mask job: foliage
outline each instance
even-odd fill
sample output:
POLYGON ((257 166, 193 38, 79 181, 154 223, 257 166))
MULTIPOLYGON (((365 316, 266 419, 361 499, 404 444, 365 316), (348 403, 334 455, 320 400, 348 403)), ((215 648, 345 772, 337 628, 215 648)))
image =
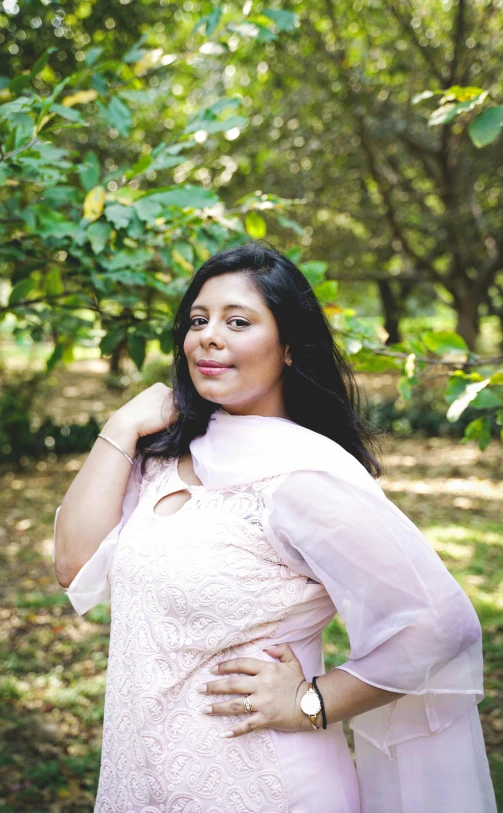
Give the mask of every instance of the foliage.
MULTIPOLYGON (((432 369, 444 368, 447 378, 445 390, 445 401, 449 406, 446 415, 448 422, 458 421, 468 407, 472 410, 480 411, 480 416, 476 417, 466 426, 462 441, 477 440, 482 451, 487 447, 494 429, 494 415, 498 426, 503 426, 503 371, 491 372, 492 365, 469 350, 462 337, 455 333, 444 331, 425 331, 400 343, 383 346, 371 329, 357 317, 353 310, 328 307, 327 311, 331 313, 346 352, 355 370, 360 372, 397 371, 400 375, 397 386, 401 403, 409 402, 419 389, 419 384, 428 378, 432 369)), ((499 436, 503 441, 503 427, 499 436)))
POLYGON ((500 98, 493 35, 502 19, 499 9, 482 10, 428 0, 416 14, 391 0, 366 5, 338 0, 298 0, 270 8, 262 2, 215 4, 199 0, 184 5, 140 2, 123 8, 99 0, 92 6, 80 0, 65 8, 5 7, 0 22, 12 60, 0 81, 0 237, 0 274, 7 282, 8 301, 0 307, 0 317, 14 316, 13 336, 55 343, 46 369, 71 361, 76 344, 97 345, 110 358, 112 378, 126 352, 142 370, 149 342, 156 341, 168 357, 172 348, 172 316, 196 266, 219 248, 266 235, 293 236, 302 245, 288 250, 310 281, 357 369, 400 371, 399 396, 405 402, 415 395, 418 380, 438 368, 448 375, 446 402, 448 420, 457 421, 467 405, 480 411, 464 437, 487 444, 493 414, 501 422, 501 383, 491 364, 474 351, 482 312, 500 313, 503 242, 501 167, 490 145, 502 109, 490 100, 500 98), (400 317, 412 306, 424 309, 437 299, 457 310, 457 330, 401 340, 400 317), (379 293, 388 337, 385 343, 340 303, 338 283, 346 289, 355 281, 368 297, 379 293), (426 119, 413 101, 439 97, 440 108, 426 119), (293 220, 288 209, 302 202, 293 220), (468 138, 461 123, 469 120, 468 138))
POLYGON ((428 122, 429 126, 436 126, 452 122, 455 118, 460 117, 464 118, 468 115, 470 122, 468 129, 468 134, 473 144, 478 148, 490 145, 501 135, 503 124, 503 106, 497 105, 491 102, 489 93, 478 87, 465 87, 455 86, 443 91, 425 91, 413 99, 413 105, 435 96, 440 96, 439 105, 430 116, 428 122), (485 106, 481 113, 478 109, 481 105, 485 106), (473 111, 477 111, 475 115, 469 116, 473 111))
MULTIPOLYGON (((165 89, 147 88, 143 78, 154 59, 154 53, 143 48, 144 35, 120 58, 108 59, 101 48, 91 47, 85 52, 83 65, 57 81, 49 63, 56 47, 48 48, 30 69, 0 81, 5 102, 0 106, 1 151, 0 156, 0 259, 11 286, 8 302, 0 311, 2 317, 11 312, 17 319, 14 336, 29 334, 35 342, 52 336, 55 346, 46 368, 72 360, 75 344, 90 342, 101 332, 100 348, 106 356, 124 346, 140 370, 144 362, 147 340, 158 339, 165 354, 172 350, 172 316, 196 266, 221 247, 241 242, 267 227, 258 211, 267 207, 272 215, 280 215, 292 201, 259 192, 242 196, 231 210, 215 190, 201 184, 177 182, 175 169, 190 164, 193 152, 208 136, 237 135, 247 122, 240 95, 223 96, 196 110, 154 146, 145 143, 140 158, 130 163, 127 146, 136 116, 165 100, 165 89), (81 130, 108 135, 105 152, 77 147, 81 130)), ((295 16, 272 11, 264 15, 277 30, 291 30, 295 16)), ((219 14, 199 20, 209 38, 219 21, 219 14)), ((257 23, 257 41, 277 35, 263 23, 257 23)), ((199 71, 204 67, 209 39, 197 47, 199 71)), ((242 25, 239 19, 227 22, 219 32, 220 39, 242 25)), ((167 69, 172 63, 171 55, 155 52, 155 63, 167 69)))

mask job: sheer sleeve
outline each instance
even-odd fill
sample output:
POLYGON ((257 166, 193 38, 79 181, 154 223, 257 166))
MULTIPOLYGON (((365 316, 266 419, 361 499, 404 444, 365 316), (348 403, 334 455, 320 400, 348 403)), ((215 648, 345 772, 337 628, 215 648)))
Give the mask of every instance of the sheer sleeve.
POLYGON ((337 667, 374 686, 406 695, 392 703, 352 718, 349 726, 389 756, 389 746, 442 730, 483 698, 481 627, 476 613, 469 599, 420 531, 384 494, 382 489, 362 490, 342 476, 320 471, 294 471, 265 493, 264 530, 270 542, 287 565, 323 584, 345 624, 350 642, 350 653, 347 662, 337 667))
MULTIPOLYGON (((122 515, 118 524, 114 527, 100 544, 93 556, 88 560, 77 574, 65 592, 77 613, 81 615, 96 605, 110 597, 110 586, 108 575, 114 551, 121 531, 131 515, 138 503, 142 482, 140 467, 140 460, 139 456, 134 458, 127 483, 122 506, 122 515)), ((61 506, 58 506, 55 516, 54 529, 54 539, 58 515, 61 506)), ((52 553, 53 561, 55 558, 55 542, 52 553)))

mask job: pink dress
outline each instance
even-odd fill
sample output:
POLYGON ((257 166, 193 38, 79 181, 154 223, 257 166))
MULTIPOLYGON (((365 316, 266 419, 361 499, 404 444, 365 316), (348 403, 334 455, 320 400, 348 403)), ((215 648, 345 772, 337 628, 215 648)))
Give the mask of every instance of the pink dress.
MULTIPOLYGON (((477 707, 483 696, 480 624, 469 600, 416 527, 390 501, 358 462, 334 442, 287 420, 257 416, 232 416, 221 410, 211 419, 207 432, 190 443, 195 471, 203 485, 187 486, 178 475, 178 461, 149 460, 144 478, 133 465, 124 497, 122 517, 66 591, 80 615, 110 595, 112 617, 101 770, 95 813, 461 813, 497 813, 477 707), (217 735, 248 715, 223 717, 202 714, 200 708, 209 701, 196 687, 215 678, 208 670, 214 664, 240 655, 271 660, 262 649, 275 643, 289 642, 308 679, 323 673, 322 631, 337 612, 345 622, 352 647, 348 661, 339 667, 369 684, 406 694, 397 701, 350 719, 355 737, 356 770, 339 722, 322 731, 284 732, 264 730, 225 740, 217 735), (171 517, 158 516, 153 508, 164 495, 187 488, 192 497, 171 517)), ((215 701, 237 698, 221 695, 215 701)))
MULTIPOLYGON (((110 569, 112 620, 106 694, 101 770, 95 813, 275 813, 359 813, 360 806, 355 768, 340 723, 328 727, 326 731, 286 732, 264 730, 228 740, 217 735, 248 715, 211 717, 199 711, 209 700, 196 689, 202 683, 218 679, 207 671, 214 664, 240 655, 271 660, 261 649, 274 643, 288 640, 308 675, 323 673, 321 632, 336 611, 325 590, 283 564, 267 540, 262 530, 263 492, 270 480, 208 492, 201 486, 188 486, 192 498, 176 513, 165 518, 154 513, 154 505, 165 495, 186 487, 177 474, 177 461, 151 461, 141 485, 139 503, 121 532, 110 569)), ((237 696, 213 696, 216 702, 237 696)))

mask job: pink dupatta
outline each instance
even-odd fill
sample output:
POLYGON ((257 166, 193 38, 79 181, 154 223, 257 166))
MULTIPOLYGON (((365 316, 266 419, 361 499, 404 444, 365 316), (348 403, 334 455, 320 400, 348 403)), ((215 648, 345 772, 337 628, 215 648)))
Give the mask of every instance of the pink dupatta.
MULTIPOLYGON (((392 703, 349 719, 354 735, 362 813, 497 813, 477 706, 484 696, 481 626, 471 602, 417 527, 387 498, 379 485, 357 460, 334 441, 285 419, 259 416, 233 416, 221 408, 212 415, 205 435, 195 438, 190 445, 195 472, 207 490, 249 483, 279 474, 290 474, 265 491, 264 533, 282 560, 292 569, 324 585, 346 627, 351 642, 348 661, 337 667, 374 686, 405 694, 392 703)), ((138 502, 140 478, 136 459, 124 495, 122 518, 65 592, 80 615, 109 596, 108 570, 120 532, 138 502)))

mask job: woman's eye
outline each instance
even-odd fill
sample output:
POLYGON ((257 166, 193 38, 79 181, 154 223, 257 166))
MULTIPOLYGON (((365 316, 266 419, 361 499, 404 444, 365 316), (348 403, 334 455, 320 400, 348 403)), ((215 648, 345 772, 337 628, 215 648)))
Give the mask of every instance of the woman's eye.
MULTIPOLYGON (((246 321, 237 317, 235 317, 228 321, 233 322, 237 322, 241 323, 238 327, 244 326, 245 327, 249 325, 250 324, 246 321)), ((201 326, 195 323, 202 320, 204 321, 204 317, 193 317, 190 321, 190 326, 194 326, 196 327, 201 326)))
POLYGON ((229 321, 242 322, 240 323, 244 326, 248 326, 249 323, 242 319, 236 317, 232 319, 229 321))

